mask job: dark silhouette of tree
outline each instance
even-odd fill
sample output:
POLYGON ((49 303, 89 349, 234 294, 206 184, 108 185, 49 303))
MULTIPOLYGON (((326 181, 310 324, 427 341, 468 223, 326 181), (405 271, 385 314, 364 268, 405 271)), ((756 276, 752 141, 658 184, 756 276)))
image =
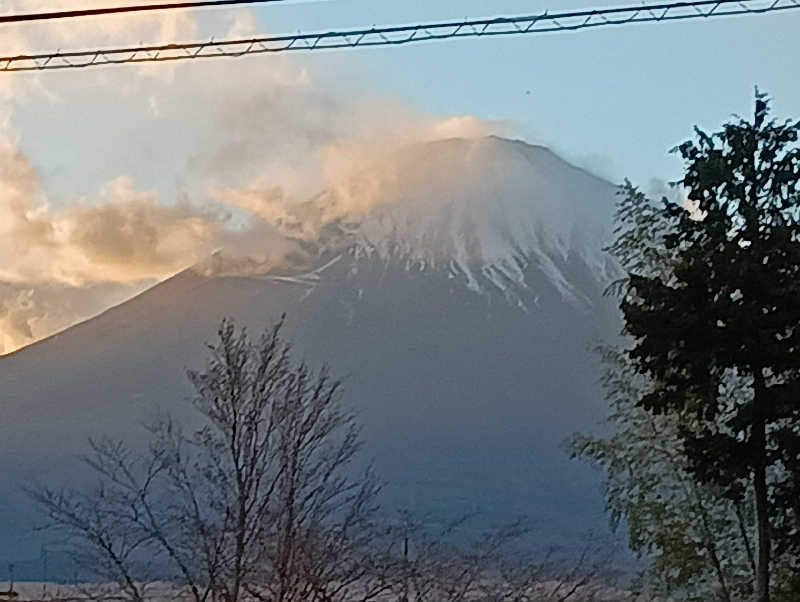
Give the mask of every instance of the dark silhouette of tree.
MULTIPOLYGON (((800 508, 800 305, 800 151, 797 144, 800 122, 769 120, 769 100, 757 91, 753 121, 738 118, 712 135, 696 128, 696 138, 675 148, 685 162, 685 176, 677 183, 686 190, 688 208, 667 202, 643 215, 634 209, 622 216, 617 241, 611 250, 621 262, 627 276, 617 287, 625 328, 632 345, 626 354, 634 371, 650 380, 639 401, 639 406, 654 414, 679 416, 679 433, 688 461, 688 470, 702 483, 717 486, 732 500, 742 501, 750 490, 754 495, 756 540, 754 558, 757 601, 770 602, 770 570, 773 554, 800 553, 797 531, 800 508), (649 220, 663 227, 663 246, 632 244, 632 235, 649 220)), ((631 198, 641 194, 629 184, 623 193, 631 198)))
POLYGON ((91 454, 83 459, 99 476, 99 487, 87 493, 36 487, 28 493, 49 516, 54 527, 74 543, 80 560, 99 577, 112 580, 135 602, 143 601, 144 577, 166 579, 184 589, 196 602, 211 600, 327 601, 370 600, 386 589, 386 579, 371 547, 379 482, 370 469, 356 479, 351 465, 361 445, 356 417, 341 404, 341 382, 292 358, 290 346, 280 336, 282 320, 253 343, 244 330, 237 331, 230 319, 221 324, 205 371, 188 373, 195 390, 194 405, 203 418, 204 426, 187 437, 176 423, 165 417, 149 427, 153 438, 146 454, 136 454, 120 443, 107 440, 91 441, 91 454), (356 583, 361 594, 352 594, 356 583))

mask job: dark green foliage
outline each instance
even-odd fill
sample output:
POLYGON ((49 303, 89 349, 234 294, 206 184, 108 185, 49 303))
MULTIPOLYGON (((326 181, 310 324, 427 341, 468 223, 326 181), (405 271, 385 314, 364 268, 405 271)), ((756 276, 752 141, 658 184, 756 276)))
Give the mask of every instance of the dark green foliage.
MULTIPOLYGON (((633 185, 626 184, 618 216, 617 240, 611 248, 626 274, 615 286, 631 346, 625 354, 634 373, 648 382, 636 405, 654 416, 672 416, 689 472, 702 486, 712 488, 737 505, 754 499, 757 549, 755 559, 757 598, 768 602, 772 560, 800 557, 800 297, 800 122, 769 120, 769 100, 757 92, 754 120, 736 119, 712 135, 696 129, 696 137, 674 149, 685 162, 685 175, 677 184, 686 193, 685 207, 664 199, 661 206, 652 205, 633 185)), ((773 574, 773 590, 777 593, 782 587, 773 574)))
POLYGON ((723 498, 716 487, 700 484, 689 471, 680 434, 681 417, 672 415, 655 415, 637 406, 637 402, 653 383, 638 375, 623 349, 602 346, 600 352, 605 368, 603 383, 610 406, 609 424, 614 432, 609 436, 576 435, 571 441, 573 456, 580 457, 602 468, 606 473, 605 496, 613 527, 626 524, 630 549, 650 562, 642 581, 652 593, 689 601, 718 600, 732 602, 752 592, 753 572, 748 551, 752 534, 751 505, 723 498))

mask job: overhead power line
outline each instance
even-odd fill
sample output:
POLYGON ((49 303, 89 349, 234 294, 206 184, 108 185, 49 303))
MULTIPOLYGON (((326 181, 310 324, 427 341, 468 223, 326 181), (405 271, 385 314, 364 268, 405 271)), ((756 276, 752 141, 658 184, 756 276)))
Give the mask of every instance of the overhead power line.
POLYGON ((33 54, 0 57, 0 71, 29 71, 80 68, 112 64, 158 62, 220 57, 239 57, 244 55, 343 48, 400 45, 423 41, 470 37, 482 37, 570 31, 624 24, 717 18, 725 16, 762 14, 800 9, 800 0, 700 0, 692 2, 679 2, 554 13, 545 12, 535 15, 504 17, 410 25, 366 28, 313 33, 256 37, 252 38, 128 47, 33 54))
POLYGON ((237 5, 250 5, 283 2, 288 0, 195 0, 193 1, 180 1, 110 7, 43 12, 0 15, 0 24, 51 20, 70 19, 84 17, 152 11, 163 11, 167 10, 230 6, 237 5))

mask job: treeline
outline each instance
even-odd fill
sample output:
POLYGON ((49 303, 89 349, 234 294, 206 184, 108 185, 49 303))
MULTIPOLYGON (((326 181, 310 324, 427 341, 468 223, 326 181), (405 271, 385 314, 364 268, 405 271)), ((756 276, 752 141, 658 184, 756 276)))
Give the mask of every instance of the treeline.
POLYGON ((611 437, 575 436, 573 454, 590 460, 606 470, 606 500, 613 524, 627 527, 630 547, 651 563, 644 577, 651 589, 683 601, 800 601, 800 173, 799 122, 769 120, 769 99, 756 91, 754 119, 737 118, 712 135, 696 128, 696 137, 673 149, 685 163, 684 177, 675 183, 682 202, 653 202, 629 182, 621 190, 615 241, 609 249, 625 273, 609 290, 617 297, 624 322, 623 343, 600 348, 606 367, 604 383, 611 407, 611 437))

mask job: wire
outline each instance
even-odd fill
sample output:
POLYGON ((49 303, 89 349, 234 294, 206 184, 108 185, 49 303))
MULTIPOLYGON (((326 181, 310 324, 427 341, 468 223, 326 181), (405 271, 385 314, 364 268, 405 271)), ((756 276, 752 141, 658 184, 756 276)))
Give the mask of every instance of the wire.
POLYGON ((196 0, 192 1, 165 2, 154 4, 121 6, 46 12, 0 15, 0 24, 76 18, 114 14, 151 11, 157 11, 211 7, 284 2, 289 0, 196 0))
POLYGON ((752 14, 761 14, 800 9, 800 0, 700 0, 691 2, 631 6, 556 13, 545 12, 537 15, 492 18, 424 24, 288 35, 268 36, 240 39, 184 43, 21 55, 0 57, 0 70, 9 72, 83 68, 94 66, 130 63, 174 61, 201 58, 228 57, 302 50, 308 51, 326 49, 400 45, 423 41, 470 37, 481 37, 571 31, 607 26, 649 22, 662 22, 752 14))

